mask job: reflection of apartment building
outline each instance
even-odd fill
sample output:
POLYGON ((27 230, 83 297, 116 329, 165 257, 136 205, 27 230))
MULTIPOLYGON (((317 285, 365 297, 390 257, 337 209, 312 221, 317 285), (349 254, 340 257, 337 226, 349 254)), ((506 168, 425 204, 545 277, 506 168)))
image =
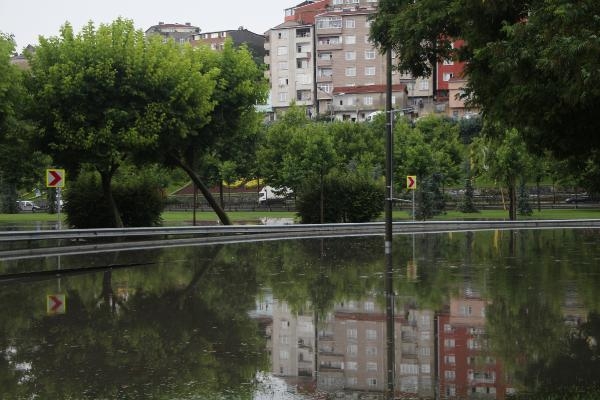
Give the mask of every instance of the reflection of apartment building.
MULTIPOLYGON (((350 395, 358 393, 380 396, 386 388, 387 369, 386 326, 385 312, 375 303, 374 298, 361 301, 349 301, 338 304, 325 321, 319 323, 319 350, 318 389, 324 391, 350 395)), ((433 312, 410 310, 405 313, 406 317, 395 317, 396 345, 396 379, 395 386, 398 395, 428 398, 433 396, 434 364, 434 349, 433 312)))
POLYGON ((487 302, 481 299, 465 297, 451 299, 449 312, 438 315, 438 347, 439 351, 438 370, 440 393, 441 397, 450 399, 485 398, 503 399, 515 392, 505 380, 502 365, 489 350, 485 328, 485 313, 487 302))
MULTIPOLYGON (((385 109, 386 89, 386 67, 385 59, 369 40, 369 18, 376 10, 377 0, 331 0, 315 2, 308 1, 286 11, 285 22, 266 33, 266 50, 265 63, 269 65, 268 73, 271 84, 271 100, 274 110, 285 110, 292 102, 306 107, 313 113, 328 115, 337 119, 363 121, 371 112, 385 109)), ((433 90, 430 79, 422 80, 393 72, 392 102, 395 109, 403 109, 407 112, 431 110, 433 90)))

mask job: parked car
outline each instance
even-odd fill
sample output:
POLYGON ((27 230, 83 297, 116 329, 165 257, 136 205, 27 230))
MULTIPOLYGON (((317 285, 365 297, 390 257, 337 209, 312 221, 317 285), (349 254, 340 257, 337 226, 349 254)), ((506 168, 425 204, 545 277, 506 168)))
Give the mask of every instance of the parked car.
POLYGON ((20 212, 21 211, 29 211, 34 212, 37 210, 41 210, 39 209, 41 208, 31 201, 17 201, 17 206, 20 212))
POLYGON ((567 198, 565 201, 565 202, 570 204, 575 203, 589 202, 591 201, 591 197, 589 195, 585 195, 581 194, 583 195, 579 195, 567 198))

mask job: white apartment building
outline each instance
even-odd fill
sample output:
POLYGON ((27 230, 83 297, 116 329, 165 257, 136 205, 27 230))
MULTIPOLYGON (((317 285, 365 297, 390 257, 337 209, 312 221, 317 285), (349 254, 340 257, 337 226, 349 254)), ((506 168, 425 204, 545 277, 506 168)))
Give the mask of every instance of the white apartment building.
MULTIPOLYGON (((336 119, 343 120, 363 121, 370 113, 385 109, 386 95, 386 68, 385 57, 369 40, 370 23, 369 18, 376 10, 378 0, 329 0, 321 12, 315 13, 314 24, 290 19, 267 32, 265 48, 267 52, 265 63, 269 65, 268 77, 271 83, 271 100, 274 111, 285 110, 294 100, 297 105, 306 106, 310 113, 327 114, 336 119)), ((433 88, 430 79, 414 79, 408 75, 400 74, 394 71, 392 75, 392 108, 423 113, 431 110, 433 88)))

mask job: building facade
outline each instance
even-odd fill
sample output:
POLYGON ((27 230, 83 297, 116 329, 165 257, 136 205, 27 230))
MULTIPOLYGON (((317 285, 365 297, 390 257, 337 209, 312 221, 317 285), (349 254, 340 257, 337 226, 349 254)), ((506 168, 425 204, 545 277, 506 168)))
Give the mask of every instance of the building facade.
POLYGON ((255 60, 258 64, 262 64, 264 62, 265 50, 264 46, 265 38, 264 36, 250 31, 241 26, 236 30, 227 30, 211 32, 194 33, 190 40, 192 46, 197 46, 201 44, 205 44, 209 46, 214 50, 222 50, 226 40, 230 39, 235 46, 245 44, 252 54, 255 60))
MULTIPOLYGON (((266 33, 266 50, 265 63, 269 65, 268 73, 271 84, 271 99, 274 110, 285 110, 292 102, 306 107, 312 115, 318 114, 341 120, 364 121, 371 113, 385 109, 387 73, 385 58, 369 39, 370 17, 376 12, 377 0, 326 0, 317 2, 305 2, 286 11, 285 22, 266 33)), ((410 76, 392 70, 392 107, 410 113, 433 111, 431 79, 414 79, 410 76)))

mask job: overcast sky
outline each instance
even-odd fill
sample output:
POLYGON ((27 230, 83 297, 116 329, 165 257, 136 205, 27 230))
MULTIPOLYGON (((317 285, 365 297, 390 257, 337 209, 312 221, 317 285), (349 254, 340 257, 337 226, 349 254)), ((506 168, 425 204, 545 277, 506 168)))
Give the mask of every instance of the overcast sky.
POLYGON ((194 1, 118 0, 0 0, 0 31, 14 35, 19 53, 29 44, 37 44, 39 34, 45 37, 58 36, 60 27, 65 21, 69 21, 77 32, 91 19, 96 25, 111 22, 120 16, 134 21, 135 27, 144 30, 161 21, 168 23, 183 23, 188 22, 206 32, 236 29, 241 26, 255 33, 261 34, 283 22, 285 9, 301 3, 301 0, 198 0, 194 1))

